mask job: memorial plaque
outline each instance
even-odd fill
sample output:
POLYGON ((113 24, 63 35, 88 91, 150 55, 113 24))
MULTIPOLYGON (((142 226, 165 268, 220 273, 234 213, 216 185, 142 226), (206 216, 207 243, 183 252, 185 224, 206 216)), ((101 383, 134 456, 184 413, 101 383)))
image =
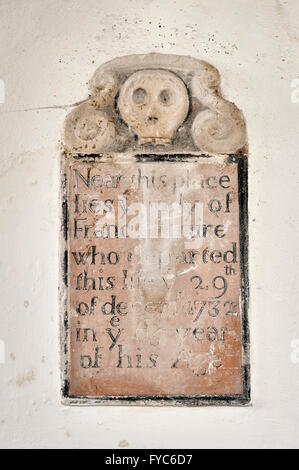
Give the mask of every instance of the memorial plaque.
POLYGON ((242 114, 236 106, 221 97, 218 72, 209 64, 189 57, 151 54, 118 58, 99 67, 91 81, 89 98, 72 111, 66 119, 62 160, 63 176, 62 311, 63 403, 80 404, 172 404, 176 405, 223 404, 246 404, 250 402, 249 383, 249 340, 247 316, 248 298, 247 259, 247 175, 246 130, 242 114))

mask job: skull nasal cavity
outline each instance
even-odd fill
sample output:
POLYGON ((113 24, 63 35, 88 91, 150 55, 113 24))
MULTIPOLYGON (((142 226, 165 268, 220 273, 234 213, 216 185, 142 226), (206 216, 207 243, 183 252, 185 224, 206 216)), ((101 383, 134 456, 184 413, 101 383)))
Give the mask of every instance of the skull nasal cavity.
POLYGON ((147 101, 147 93, 145 89, 141 88, 138 88, 134 90, 133 95, 133 99, 134 103, 138 105, 142 105, 146 103, 147 101))

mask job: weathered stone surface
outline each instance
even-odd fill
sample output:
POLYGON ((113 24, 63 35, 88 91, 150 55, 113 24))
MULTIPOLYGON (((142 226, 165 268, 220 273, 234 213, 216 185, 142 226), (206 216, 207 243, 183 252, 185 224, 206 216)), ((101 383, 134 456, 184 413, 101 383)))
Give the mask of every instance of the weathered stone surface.
POLYGON ((219 96, 219 73, 208 64, 189 57, 150 55, 116 59, 99 68, 90 82, 91 95, 88 101, 70 113, 65 125, 64 186, 64 278, 63 299, 64 321, 64 396, 67 403, 103 403, 109 402, 194 404, 203 403, 249 403, 248 371, 247 280, 247 156, 237 151, 246 148, 246 132, 241 113, 236 107, 219 96))
POLYGON ((168 71, 162 70, 145 70, 141 71, 137 71, 128 78, 121 88, 118 102, 118 106, 122 117, 132 128, 137 133, 140 144, 152 143, 161 145, 170 143, 174 132, 177 128, 184 120, 188 112, 189 106, 189 99, 187 89, 183 81, 176 75, 168 71))
POLYGON ((90 95, 86 102, 89 106, 81 105, 69 115, 66 121, 64 136, 65 151, 72 154, 90 155, 102 151, 127 151, 146 143, 156 145, 173 144, 178 151, 197 150, 214 153, 234 153, 246 149, 246 126, 241 112, 234 104, 222 98, 220 88, 220 75, 214 67, 207 63, 191 57, 157 54, 153 53, 146 55, 135 55, 117 58, 103 65, 96 71, 89 84, 90 95), (137 91, 147 87, 148 103, 135 103, 137 91), (162 117, 168 112, 168 128, 162 117), (187 106, 186 89, 189 89, 190 101, 187 106), (155 118, 158 111, 161 119, 146 120, 151 117, 155 118), (106 121, 103 128, 102 122, 106 115, 110 125, 106 121), (92 132, 82 132, 82 128, 92 129, 92 132), (109 131, 102 135, 106 125, 109 131), (136 142, 135 135, 141 137, 136 142), (114 136, 113 130, 115 125, 116 131, 114 136), (163 138, 159 140, 160 133, 163 138), (155 136, 158 140, 152 140, 155 136))

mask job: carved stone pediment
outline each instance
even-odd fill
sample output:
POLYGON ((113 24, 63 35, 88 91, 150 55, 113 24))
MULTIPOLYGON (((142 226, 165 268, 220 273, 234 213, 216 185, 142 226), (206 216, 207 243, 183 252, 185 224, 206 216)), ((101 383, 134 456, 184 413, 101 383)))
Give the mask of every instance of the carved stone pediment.
POLYGON ((219 72, 212 65, 191 57, 153 53, 145 55, 133 55, 117 58, 102 65, 95 72, 89 83, 90 96, 69 113, 66 119, 64 133, 64 149, 66 153, 90 155, 104 152, 124 152, 130 149, 155 148, 160 147, 164 149, 173 145, 176 150, 231 154, 246 150, 246 127, 243 115, 236 105, 221 97, 219 72))

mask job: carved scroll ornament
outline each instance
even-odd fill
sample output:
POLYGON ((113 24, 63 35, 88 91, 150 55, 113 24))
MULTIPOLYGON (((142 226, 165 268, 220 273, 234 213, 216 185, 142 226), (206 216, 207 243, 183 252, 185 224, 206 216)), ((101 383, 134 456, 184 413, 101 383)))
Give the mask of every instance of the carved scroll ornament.
POLYGON ((242 113, 236 105, 224 99, 220 92, 220 76, 217 70, 209 64, 191 57, 156 54, 135 55, 118 58, 104 64, 97 69, 89 83, 90 95, 85 101, 70 112, 66 119, 64 131, 64 150, 71 154, 96 154, 106 151, 125 151, 133 148, 165 146, 174 145, 184 151, 197 150, 208 153, 218 153, 233 154, 246 149, 246 127, 242 113))

